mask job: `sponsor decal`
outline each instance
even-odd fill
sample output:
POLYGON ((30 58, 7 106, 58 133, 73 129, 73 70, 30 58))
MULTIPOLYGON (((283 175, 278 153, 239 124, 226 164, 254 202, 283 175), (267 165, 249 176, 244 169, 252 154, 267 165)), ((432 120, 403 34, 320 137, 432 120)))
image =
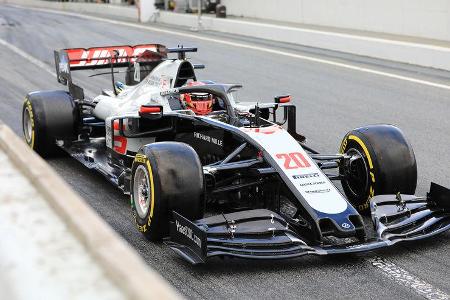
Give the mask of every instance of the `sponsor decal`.
POLYGON ((306 186, 319 185, 326 184, 326 182, 324 181, 317 181, 315 182, 308 182, 299 184, 299 186, 303 186, 302 187, 306 186))
POLYGON ((147 80, 146 80, 149 85, 154 86, 159 86, 160 80, 160 78, 154 75, 152 75, 148 77, 147 80))
POLYGON ((305 192, 309 194, 318 193, 326 193, 330 192, 330 189, 328 188, 326 189, 320 189, 305 191, 305 192))
POLYGON ((68 64, 64 62, 60 62, 58 65, 58 68, 61 73, 69 73, 69 69, 68 64))
POLYGON ((162 96, 164 96, 172 94, 177 94, 179 93, 179 89, 177 88, 172 88, 174 89, 170 89, 160 92, 161 97, 162 96))
POLYGON ((292 175, 293 179, 301 179, 316 178, 320 177, 319 173, 309 173, 307 174, 302 174, 296 175, 292 175))
POLYGON ((140 64, 138 62, 134 62, 134 75, 133 79, 138 82, 142 81, 141 80, 140 73, 141 75, 140 68, 140 64))
POLYGON ((214 144, 218 146, 223 146, 223 141, 214 137, 211 137, 211 136, 196 132, 193 132, 194 138, 198 139, 214 144))
POLYGON ((162 90, 166 90, 170 88, 170 78, 166 76, 162 75, 159 82, 159 86, 162 90))
POLYGON ((308 168, 312 166, 302 153, 298 152, 293 152, 291 153, 281 153, 274 155, 279 159, 284 160, 284 169, 288 169, 308 168))
POLYGON ((201 248, 201 240, 198 236, 194 234, 192 229, 187 226, 184 226, 180 224, 178 220, 176 220, 176 229, 177 231, 185 236, 193 242, 200 248, 201 248))
POLYGON ((140 45, 135 47, 127 46, 103 47, 98 47, 86 49, 80 48, 70 49, 64 50, 67 52, 70 62, 70 67, 75 67, 92 66, 109 64, 110 62, 111 53, 115 51, 117 52, 119 59, 112 59, 113 63, 118 63, 135 62, 137 56, 148 50, 155 52, 157 51, 156 46, 152 45, 140 45))
POLYGON ((349 229, 351 226, 351 225, 345 222, 341 224, 341 227, 345 229, 349 229))

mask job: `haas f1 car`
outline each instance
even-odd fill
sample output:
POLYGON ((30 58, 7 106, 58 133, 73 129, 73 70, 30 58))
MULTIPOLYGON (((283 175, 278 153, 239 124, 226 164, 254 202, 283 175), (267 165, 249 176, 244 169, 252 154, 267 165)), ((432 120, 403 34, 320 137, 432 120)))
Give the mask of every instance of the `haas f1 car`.
POLYGON ((306 145, 304 136, 296 131, 296 110, 289 95, 276 96, 270 103, 242 102, 235 92, 242 86, 197 80, 195 70, 204 66, 192 64, 186 57, 186 52, 195 52, 196 48, 167 48, 163 45, 150 44, 146 45, 67 49, 55 51, 57 80, 68 87, 68 91, 38 91, 27 94, 23 107, 23 132, 28 145, 42 156, 47 157, 62 149, 85 166, 99 172, 131 198, 132 215, 139 231, 150 241, 163 240, 174 251, 193 264, 204 263, 210 258, 227 256, 256 259, 277 259, 298 257, 306 254, 323 255, 366 251, 430 237, 450 229, 450 190, 434 183, 425 197, 414 196, 417 179, 417 170, 414 152, 401 130, 391 125, 371 125, 352 130, 346 134, 337 154, 321 154, 306 145), (71 71, 105 69, 102 74, 111 74, 113 87, 94 98, 85 97, 83 89, 72 81, 71 71), (115 82, 114 75, 125 69, 126 83, 115 82))

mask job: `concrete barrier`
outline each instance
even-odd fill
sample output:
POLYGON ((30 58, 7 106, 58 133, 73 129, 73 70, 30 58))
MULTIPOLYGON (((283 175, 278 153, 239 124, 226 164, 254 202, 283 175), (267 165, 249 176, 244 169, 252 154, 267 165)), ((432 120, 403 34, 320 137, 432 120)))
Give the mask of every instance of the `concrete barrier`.
MULTIPOLYGON (((435 44, 412 42, 405 39, 397 39, 371 34, 353 33, 349 32, 345 33, 331 29, 325 30, 272 24, 268 22, 217 18, 202 16, 202 28, 215 31, 264 39, 282 43, 289 43, 325 49, 364 56, 446 70, 450 70, 450 47, 435 44)), ((0 0, 7 3, 77 12, 84 12, 96 14, 105 4, 68 3, 71 4, 32 0, 0 0)), ((193 28, 197 28, 197 16, 193 15, 161 11, 157 14, 156 22, 193 28)), ((118 11, 104 9, 102 13, 115 17, 118 11)), ((261 2, 270 2, 270 0, 265 0, 261 2)))
POLYGON ((138 9, 134 6, 117 5, 109 4, 102 4, 86 2, 60 2, 54 1, 32 0, 0 0, 0 3, 22 5, 39 8, 44 8, 58 10, 69 11, 79 13, 85 13, 104 16, 113 17, 115 18, 136 21, 138 20, 138 9))
MULTIPOLYGON (((50 167, 6 126, 0 122, 0 154, 15 166, 13 171, 26 178, 27 182, 31 182, 32 187, 37 193, 35 197, 39 196, 46 201, 65 224, 70 232, 74 234, 78 241, 100 267, 100 277, 105 276, 114 283, 114 288, 118 288, 123 296, 129 299, 180 299, 179 295, 156 272, 151 270, 143 260, 78 196, 70 188, 50 167)), ((1 198, 0 204, 15 201, 11 193, 8 199, 1 198)), ((11 177, 11 182, 5 182, 10 179, 3 178, 0 187, 14 184, 11 177)), ((10 290, 16 287, 23 288, 23 282, 15 282, 14 286, 9 286, 10 290)), ((79 274, 82 270, 78 269, 74 270, 69 269, 65 272, 79 274)), ((63 249, 63 257, 73 249, 63 249)), ((14 190, 20 190, 25 187, 14 186, 14 190)), ((22 211, 32 216, 32 211, 22 211)), ((61 289, 61 286, 55 286, 54 289, 61 289)), ((49 248, 51 245, 40 245, 49 248)), ((2 291, 2 296, 7 296, 2 291)), ((68 277, 74 279, 74 275, 68 277)))
MULTIPOLYGON (((259 38, 278 42, 302 45, 348 53, 405 63, 446 70, 450 70, 450 48, 427 44, 423 44, 390 39, 329 31, 317 30, 295 27, 271 24, 260 22, 225 19, 203 16, 202 19, 202 24, 205 29, 221 32, 259 38)), ((197 17, 189 14, 181 14, 169 12, 160 12, 158 22, 194 28, 197 26, 197 17)))
POLYGON ((442 0, 410 0, 406 1, 402 0, 244 0, 221 0, 227 7, 227 13, 231 15, 269 20, 326 26, 349 29, 402 35, 450 41, 450 5, 448 1, 442 0))

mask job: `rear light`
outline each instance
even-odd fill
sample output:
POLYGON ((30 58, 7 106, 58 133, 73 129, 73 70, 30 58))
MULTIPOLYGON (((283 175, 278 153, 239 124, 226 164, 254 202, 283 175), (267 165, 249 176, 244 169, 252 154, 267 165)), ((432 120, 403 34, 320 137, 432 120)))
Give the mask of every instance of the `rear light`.
POLYGON ((277 103, 289 103, 291 100, 291 96, 289 95, 285 95, 283 96, 278 96, 274 98, 276 104, 277 103))

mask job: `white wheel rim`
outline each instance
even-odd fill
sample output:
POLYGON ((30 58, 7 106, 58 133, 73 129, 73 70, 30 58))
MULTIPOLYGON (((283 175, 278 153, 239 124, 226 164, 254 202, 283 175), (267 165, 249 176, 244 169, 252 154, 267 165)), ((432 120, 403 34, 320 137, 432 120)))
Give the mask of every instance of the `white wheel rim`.
POLYGON ((139 165, 136 170, 134 175, 133 188, 133 197, 135 204, 136 210, 139 217, 143 219, 147 216, 149 209, 152 191, 149 182, 149 177, 148 172, 145 166, 139 165))
POLYGON ((23 119, 23 124, 24 134, 25 138, 28 143, 31 143, 32 139, 32 128, 31 113, 28 107, 26 107, 24 112, 23 119))

